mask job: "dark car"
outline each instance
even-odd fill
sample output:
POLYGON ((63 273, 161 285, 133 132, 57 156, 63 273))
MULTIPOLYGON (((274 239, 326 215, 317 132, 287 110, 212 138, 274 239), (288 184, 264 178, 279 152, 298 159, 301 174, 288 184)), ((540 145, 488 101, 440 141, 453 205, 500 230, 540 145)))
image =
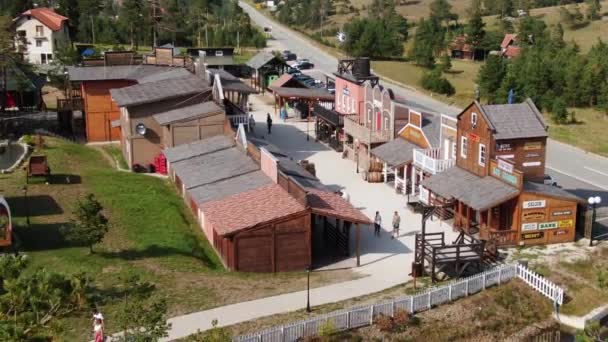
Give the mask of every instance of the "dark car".
POLYGON ((299 81, 303 82, 303 81, 312 79, 312 77, 308 75, 304 74, 297 74, 299 75, 295 75, 294 78, 299 81))
POLYGON ((303 70, 310 69, 314 68, 314 64, 309 62, 300 62, 297 67, 299 68, 297 69, 303 70))
POLYGON ((289 67, 287 71, 288 74, 295 75, 301 72, 296 68, 290 67, 289 67))
POLYGON ((283 59, 286 61, 292 61, 297 60, 297 55, 293 53, 284 53, 283 55, 283 59))

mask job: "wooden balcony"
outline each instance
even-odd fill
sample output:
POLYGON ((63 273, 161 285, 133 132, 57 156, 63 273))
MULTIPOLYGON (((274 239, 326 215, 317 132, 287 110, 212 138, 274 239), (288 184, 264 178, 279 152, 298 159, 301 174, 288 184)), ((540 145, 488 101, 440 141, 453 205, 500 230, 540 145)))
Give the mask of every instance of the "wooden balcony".
POLYGON ((391 130, 371 130, 367 127, 362 124, 356 117, 346 116, 344 119, 344 128, 345 132, 353 137, 353 138, 366 145, 373 144, 382 143, 390 141, 392 138, 391 130))
POLYGON ((440 159, 441 152, 440 149, 415 149, 413 157, 413 163, 418 167, 431 174, 436 174, 442 172, 451 167, 455 165, 455 159, 440 159))
POLYGON ((84 108, 84 102, 82 98, 72 98, 70 99, 57 99, 57 111, 82 111, 84 108))

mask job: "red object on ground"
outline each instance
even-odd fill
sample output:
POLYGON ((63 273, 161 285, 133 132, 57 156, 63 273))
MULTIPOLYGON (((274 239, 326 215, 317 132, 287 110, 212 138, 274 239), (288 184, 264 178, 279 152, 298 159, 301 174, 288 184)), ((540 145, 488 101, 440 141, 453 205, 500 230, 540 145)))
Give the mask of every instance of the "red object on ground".
POLYGON ((154 160, 154 164, 156 172, 163 175, 167 175, 167 164, 165 155, 161 153, 155 157, 154 160))

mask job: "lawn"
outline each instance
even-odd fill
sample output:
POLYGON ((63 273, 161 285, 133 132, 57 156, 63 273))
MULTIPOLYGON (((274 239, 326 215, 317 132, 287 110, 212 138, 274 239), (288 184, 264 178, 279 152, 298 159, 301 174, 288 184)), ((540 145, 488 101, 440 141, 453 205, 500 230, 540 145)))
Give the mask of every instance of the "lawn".
MULTIPOLYGON (((15 227, 21 241, 21 250, 31 258, 30 272, 43 268, 53 271, 71 273, 85 271, 93 277, 101 297, 97 303, 107 318, 107 328, 111 333, 116 329, 113 322, 119 302, 112 295, 127 275, 136 274, 156 285, 155 295, 169 297, 169 314, 173 316, 232 303, 289 292, 306 288, 306 274, 302 272, 275 274, 258 274, 227 272, 208 243, 182 200, 168 181, 154 177, 118 171, 102 155, 98 149, 47 137, 47 146, 41 152, 48 156, 53 175, 48 185, 41 179, 28 186, 28 200, 24 201, 21 190, 25 180, 23 172, 0 175, 0 190, 8 200, 13 212, 15 227), (76 201, 91 191, 104 206, 106 216, 110 219, 111 227, 103 242, 95 247, 95 254, 88 254, 88 248, 68 245, 60 233, 60 228, 68 223, 76 201), (26 225, 25 214, 30 216, 31 223, 26 225)), ((63 329, 59 336, 65 340, 85 340, 90 332, 89 311, 77 313, 61 322, 63 329)), ((312 273, 311 283, 318 286, 353 278, 351 271, 312 273)))
POLYGON ((126 162, 122 153, 121 147, 118 145, 113 144, 110 144, 102 146, 103 150, 107 152, 109 155, 114 161, 117 166, 122 169, 128 169, 128 167, 127 162, 126 162))
POLYGON ((606 156, 608 156, 608 136, 606 133, 608 130, 608 115, 600 112, 598 110, 587 108, 571 108, 570 111, 574 111, 577 122, 574 124, 560 125, 553 124, 548 116, 546 118, 549 125, 549 136, 554 139, 564 143, 576 146, 584 150, 606 156))

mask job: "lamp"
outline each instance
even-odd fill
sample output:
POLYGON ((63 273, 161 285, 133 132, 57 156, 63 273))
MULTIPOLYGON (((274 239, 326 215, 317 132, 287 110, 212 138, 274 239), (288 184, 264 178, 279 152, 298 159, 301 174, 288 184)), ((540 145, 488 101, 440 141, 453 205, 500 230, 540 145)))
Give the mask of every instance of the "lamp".
POLYGON ((306 310, 309 314, 311 312, 310 301, 310 280, 311 266, 310 264, 307 268, 307 303, 306 310))
POLYGON ((142 123, 140 123, 136 125, 135 129, 137 134, 143 136, 145 136, 147 130, 146 126, 142 123))
POLYGON ((593 211, 592 213, 591 230, 589 238, 590 240, 589 244, 590 248, 592 246, 593 236, 593 229, 595 224, 596 218, 596 209, 597 205, 601 203, 601 197, 597 196, 589 196, 588 201, 589 205, 592 207, 593 211))

